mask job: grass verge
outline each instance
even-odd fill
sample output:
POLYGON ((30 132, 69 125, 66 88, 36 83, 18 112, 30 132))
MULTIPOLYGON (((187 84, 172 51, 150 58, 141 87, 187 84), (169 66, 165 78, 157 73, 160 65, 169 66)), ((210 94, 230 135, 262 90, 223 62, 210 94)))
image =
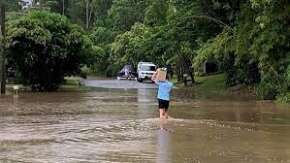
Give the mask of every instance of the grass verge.
MULTIPOLYGON (((225 85, 225 75, 223 74, 215 74, 217 75, 203 76, 195 76, 195 83, 192 88, 193 88, 198 91, 218 92, 226 92, 227 89, 225 85)), ((185 88, 182 82, 178 82, 176 78, 172 79, 172 81, 177 88, 185 88)))
POLYGON ((225 85, 225 75, 223 74, 218 74, 216 75, 205 76, 199 77, 195 77, 196 85, 194 86, 197 90, 202 91, 218 92, 225 93, 227 91, 227 87, 225 85))

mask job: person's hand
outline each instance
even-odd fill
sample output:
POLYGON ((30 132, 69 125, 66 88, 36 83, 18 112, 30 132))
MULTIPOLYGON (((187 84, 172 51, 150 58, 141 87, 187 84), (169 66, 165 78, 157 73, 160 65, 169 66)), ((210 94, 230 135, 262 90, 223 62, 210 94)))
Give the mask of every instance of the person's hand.
POLYGON ((157 71, 152 75, 151 80, 154 81, 155 81, 157 76, 157 71))

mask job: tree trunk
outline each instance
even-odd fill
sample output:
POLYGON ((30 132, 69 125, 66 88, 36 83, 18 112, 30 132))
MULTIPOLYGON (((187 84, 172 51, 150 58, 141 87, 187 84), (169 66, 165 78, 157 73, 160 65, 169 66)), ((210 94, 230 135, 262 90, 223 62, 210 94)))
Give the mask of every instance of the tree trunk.
POLYGON ((86 29, 90 28, 89 27, 89 0, 85 0, 86 6, 86 29))
POLYGON ((65 15, 65 0, 62 0, 62 15, 65 15))
POLYGON ((5 48, 5 43, 4 45, 5 37, 5 6, 3 5, 1 5, 0 11, 1 9, 0 16, 0 26, 1 24, 0 38, 1 42, 0 47, 0 58, 1 56, 0 64, 1 72, 0 70, 1 86, 1 94, 5 94, 6 90, 6 65, 5 48))
POLYGON ((92 1, 90 4, 89 12, 89 16, 88 20, 89 24, 88 29, 92 20, 92 16, 94 8, 93 3, 92 1))

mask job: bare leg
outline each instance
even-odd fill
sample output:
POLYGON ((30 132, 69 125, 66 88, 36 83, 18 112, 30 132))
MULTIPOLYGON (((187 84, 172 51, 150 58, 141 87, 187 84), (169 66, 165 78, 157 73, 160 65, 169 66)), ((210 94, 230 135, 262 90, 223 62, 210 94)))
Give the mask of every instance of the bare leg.
POLYGON ((160 118, 160 121, 159 124, 160 122, 159 126, 160 124, 160 129, 163 130, 164 128, 164 123, 163 119, 160 118))
POLYGON ((168 116, 168 111, 165 111, 164 109, 164 118, 167 119, 168 119, 169 115, 168 116))
POLYGON ((165 111, 166 110, 161 108, 159 109, 160 117, 160 129, 163 130, 164 130, 164 126, 166 122, 165 111))
POLYGON ((165 118, 164 117, 164 114, 165 110, 161 108, 159 108, 160 118, 161 119, 165 118))

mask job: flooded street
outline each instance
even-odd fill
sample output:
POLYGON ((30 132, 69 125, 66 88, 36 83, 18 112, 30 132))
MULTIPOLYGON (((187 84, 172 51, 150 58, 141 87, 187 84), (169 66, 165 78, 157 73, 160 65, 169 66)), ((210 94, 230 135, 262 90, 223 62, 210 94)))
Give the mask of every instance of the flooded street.
MULTIPOLYGON (((187 90, 174 90, 170 111, 171 118, 167 122, 159 123, 157 104, 155 99, 156 91, 152 85, 148 83, 140 89, 115 89, 113 81, 109 88, 96 88, 92 91, 84 92, 31 93, 22 93, 18 95, 10 95, 0 98, 0 162, 34 162, 38 163, 73 162, 138 162, 177 163, 181 162, 194 163, 242 163, 246 162, 261 163, 290 163, 290 110, 288 106, 278 106, 270 102, 258 102, 245 97, 228 96, 205 98, 198 94, 187 90), (160 126, 164 127, 164 130, 160 130, 160 126)), ((132 81, 122 81, 124 85, 132 85, 132 81)), ((89 81, 87 85, 94 86, 93 81, 89 81)))

